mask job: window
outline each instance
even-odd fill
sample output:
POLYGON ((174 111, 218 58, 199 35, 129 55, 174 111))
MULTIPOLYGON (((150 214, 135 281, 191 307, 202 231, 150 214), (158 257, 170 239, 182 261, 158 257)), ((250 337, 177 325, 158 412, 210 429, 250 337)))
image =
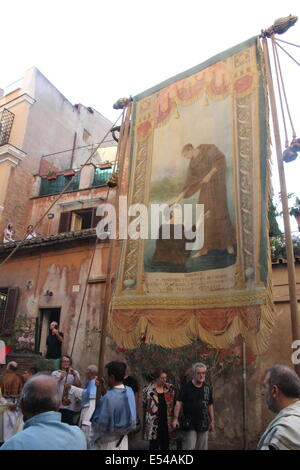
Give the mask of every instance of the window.
MULTIPOLYGON (((54 179, 42 178, 40 193, 40 196, 48 195, 53 194, 60 193, 68 183, 73 177, 72 175, 65 176, 63 175, 59 175, 54 179)), ((77 173, 67 191, 76 191, 79 187, 80 174, 77 173)))
POLYGON ((113 170, 113 166, 112 166, 108 168, 97 168, 95 169, 94 178, 92 186, 103 186, 107 184, 108 179, 112 176, 113 170))
POLYGON ((85 129, 83 131, 83 139, 85 142, 89 140, 91 138, 91 134, 85 129))
POLYGON ((82 209, 68 212, 64 212, 61 214, 58 233, 61 233, 71 231, 82 230, 84 229, 95 228, 97 224, 101 217, 96 216, 96 212, 97 208, 95 206, 94 208, 82 209))
POLYGON ((19 291, 18 287, 14 288, 0 287, 0 334, 5 335, 9 335, 13 327, 14 327, 16 311, 17 303, 18 299, 19 291))

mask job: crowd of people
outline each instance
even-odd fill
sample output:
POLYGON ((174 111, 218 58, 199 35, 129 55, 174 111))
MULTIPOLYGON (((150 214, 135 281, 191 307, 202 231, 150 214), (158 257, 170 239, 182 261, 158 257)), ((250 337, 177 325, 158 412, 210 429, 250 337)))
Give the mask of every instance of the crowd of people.
MULTIPOLYGON (((16 241, 14 237, 15 231, 12 223, 8 223, 4 229, 3 234, 3 243, 9 243, 14 242, 16 241)), ((32 239, 37 237, 38 235, 34 230, 32 225, 28 225, 27 229, 26 230, 25 239, 32 239)))
MULTIPOLYGON (((184 450, 208 450, 208 436, 215 428, 215 423, 212 387, 206 381, 207 366, 202 363, 195 363, 182 381, 180 390, 176 391, 176 387, 168 382, 167 372, 163 367, 154 371, 152 381, 142 389, 142 415, 140 416, 139 386, 137 380, 126 373, 126 363, 113 361, 105 366, 104 377, 99 377, 97 365, 92 364, 87 367, 85 384, 83 385, 78 371, 73 368, 71 356, 65 355, 54 357, 61 353, 63 333, 59 332, 57 322, 51 322, 47 344, 46 357, 57 360, 58 367, 49 376, 32 367, 22 374, 18 373, 18 363, 9 362, 1 384, 0 405, 0 442, 4 442, 0 450, 21 450, 30 449, 61 450, 123 450, 134 449, 134 435, 142 423, 144 440, 149 442, 149 451, 169 450, 171 441, 177 442, 177 448, 184 450), (97 388, 100 392, 97 398, 97 388)), ((263 379, 262 392, 268 408, 277 415, 262 435, 257 448, 264 450, 287 449, 300 450, 300 380, 295 371, 285 365, 275 365, 267 370, 263 379)))

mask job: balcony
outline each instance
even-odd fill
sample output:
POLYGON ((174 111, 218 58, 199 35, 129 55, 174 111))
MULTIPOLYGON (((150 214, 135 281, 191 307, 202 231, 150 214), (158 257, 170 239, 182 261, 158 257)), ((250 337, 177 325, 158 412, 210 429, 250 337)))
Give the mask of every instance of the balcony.
POLYGON ((15 115, 10 111, 5 108, 0 112, 0 163, 4 162, 8 162, 14 166, 18 165, 19 162, 26 156, 25 152, 24 152, 13 145, 9 143, 11 134, 12 127, 15 115))
POLYGON ((1 114, 0 115, 0 147, 9 143, 10 136, 13 123, 15 115, 10 111, 9 110, 4 108, 1 114))

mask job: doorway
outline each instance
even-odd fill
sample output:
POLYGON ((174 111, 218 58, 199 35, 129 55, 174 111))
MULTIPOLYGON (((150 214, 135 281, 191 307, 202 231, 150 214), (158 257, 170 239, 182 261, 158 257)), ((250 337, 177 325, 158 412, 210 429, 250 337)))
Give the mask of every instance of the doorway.
POLYGON ((51 322, 55 321, 59 326, 60 321, 60 316, 61 308, 44 308, 39 310, 39 315, 37 324, 36 335, 36 353, 42 353, 46 351, 46 340, 49 333, 49 327, 51 322))

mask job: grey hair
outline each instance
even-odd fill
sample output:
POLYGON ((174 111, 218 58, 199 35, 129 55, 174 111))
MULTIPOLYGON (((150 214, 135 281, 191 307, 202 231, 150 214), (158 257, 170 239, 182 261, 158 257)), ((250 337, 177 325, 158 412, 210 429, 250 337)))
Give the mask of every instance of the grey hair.
POLYGON ((18 366, 19 365, 15 362, 17 361, 12 361, 8 362, 8 363, 6 367, 7 370, 16 370, 18 366), (16 365, 16 366, 14 365, 15 363, 16 365))
POLYGON ((23 414, 34 415, 50 411, 57 411, 58 405, 60 401, 60 396, 58 384, 54 378, 47 375, 37 375, 39 376, 34 376, 25 383, 21 396, 21 407, 23 414))
POLYGON ((204 368, 206 372, 207 368, 207 366, 203 363, 199 362, 194 364, 193 363, 192 370, 194 375, 195 373, 197 368, 204 368))
POLYGON ((277 385, 284 395, 288 398, 300 398, 300 380, 296 372, 292 369, 285 365, 277 364, 272 366, 267 370, 265 375, 269 374, 268 383, 270 387, 277 385))
POLYGON ((95 365, 90 365, 86 368, 94 375, 97 376, 98 372, 98 367, 95 365))

